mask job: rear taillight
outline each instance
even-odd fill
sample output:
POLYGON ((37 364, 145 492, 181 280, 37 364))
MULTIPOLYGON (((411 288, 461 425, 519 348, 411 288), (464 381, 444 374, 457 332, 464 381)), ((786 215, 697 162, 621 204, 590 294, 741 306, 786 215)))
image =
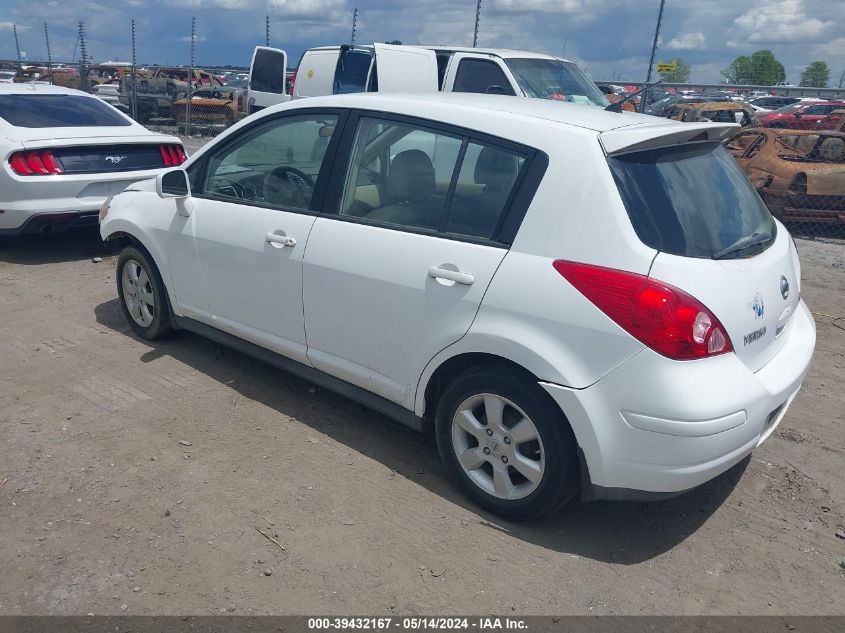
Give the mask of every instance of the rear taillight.
POLYGON ((289 95, 293 95, 295 86, 295 83, 297 75, 298 70, 294 70, 290 78, 289 83, 288 93, 289 95))
POLYGON ((16 152, 10 156, 9 163, 13 171, 19 175, 54 175, 63 173, 63 168, 55 158, 51 150, 33 150, 16 152))
POLYGON ((159 146, 159 148, 165 167, 177 166, 185 162, 187 157, 181 145, 173 144, 163 144, 159 146))
POLYGON ((623 271, 556 259, 553 265, 558 272, 590 301, 627 332, 658 353, 676 360, 690 360, 726 353, 733 350, 731 341, 719 320, 699 301, 685 292, 669 284, 644 276, 623 271))

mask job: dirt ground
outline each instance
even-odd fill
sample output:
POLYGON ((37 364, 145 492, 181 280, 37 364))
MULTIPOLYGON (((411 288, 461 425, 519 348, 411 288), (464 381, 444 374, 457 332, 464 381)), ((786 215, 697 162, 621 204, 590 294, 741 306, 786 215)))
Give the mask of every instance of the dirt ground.
MULTIPOLYGON (((113 255, 89 232, 43 238, 26 238, 0 251, 0 614, 333 614, 450 613, 485 614, 843 614, 845 590, 845 331, 818 315, 818 345, 809 378, 777 432, 745 462, 718 479, 682 497, 663 502, 572 504, 556 517, 535 524, 511 524, 479 512, 447 480, 432 440, 270 367, 185 332, 153 345, 131 336, 116 299, 113 255)), ((845 317, 845 241, 798 239, 803 261, 803 294, 816 313, 845 317)))

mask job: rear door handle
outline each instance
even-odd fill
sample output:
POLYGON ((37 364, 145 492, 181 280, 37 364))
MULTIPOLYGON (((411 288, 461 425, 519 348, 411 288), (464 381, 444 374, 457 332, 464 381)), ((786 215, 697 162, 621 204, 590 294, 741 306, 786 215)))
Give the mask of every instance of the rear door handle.
POLYGON ((265 238, 266 242, 273 244, 277 244, 283 246, 294 247, 297 243, 295 238, 289 236, 281 235, 273 233, 266 233, 265 238))
POLYGON ((471 285, 474 283, 474 279, 473 275, 466 273, 432 266, 428 270, 428 275, 433 278, 438 279, 443 279, 455 282, 464 285, 471 285))

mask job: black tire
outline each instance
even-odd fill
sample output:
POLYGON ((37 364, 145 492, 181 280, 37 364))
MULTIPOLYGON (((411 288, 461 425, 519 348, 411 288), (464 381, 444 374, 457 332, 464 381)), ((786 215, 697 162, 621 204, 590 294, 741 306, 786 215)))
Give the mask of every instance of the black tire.
POLYGON ((468 370, 455 378, 444 390, 437 407, 436 420, 436 435, 439 452, 448 471, 473 502, 490 512, 511 520, 530 520, 554 514, 575 496, 579 489, 577 443, 570 426, 557 405, 530 376, 514 368, 498 365, 486 365, 468 370), (545 467, 536 488, 525 497, 517 499, 502 499, 487 491, 469 477, 460 463, 452 439, 453 419, 460 406, 470 398, 479 394, 493 394, 512 402, 533 422, 543 446, 545 467))
POLYGON ((148 340, 156 340, 168 334, 172 329, 170 321, 170 311, 167 293, 157 268, 147 253, 134 246, 127 246, 121 252, 118 258, 116 270, 116 281, 121 307, 125 317, 130 326, 139 337, 148 340), (146 274, 148 282, 145 286, 148 292, 151 291, 154 299, 151 322, 147 325, 140 324, 130 312, 124 292, 124 286, 122 281, 124 269, 133 262, 137 263, 146 274))

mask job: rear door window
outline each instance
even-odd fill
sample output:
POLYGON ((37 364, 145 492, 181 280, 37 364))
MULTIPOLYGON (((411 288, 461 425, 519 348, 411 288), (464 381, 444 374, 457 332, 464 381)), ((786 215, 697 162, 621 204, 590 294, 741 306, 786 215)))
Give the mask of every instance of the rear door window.
POLYGON ((364 92, 367 87, 367 82, 374 53, 368 50, 350 48, 341 50, 336 69, 333 91, 334 94, 340 94, 364 92))
POLYGON ((6 94, 0 96, 0 117, 13 126, 31 128, 70 127, 105 127, 128 126, 132 123, 111 106, 96 98, 66 94, 6 94))
POLYGON ((391 225, 395 228, 418 229, 459 237, 494 239, 507 211, 526 163, 527 155, 509 148, 413 124, 365 117, 360 120, 340 205, 340 216, 353 216, 363 221, 391 225))
POLYGON ((608 162, 635 231, 643 243, 657 250, 675 255, 705 258, 711 258, 745 240, 760 242, 757 246, 737 252, 734 256, 750 256, 763 250, 774 241, 775 225, 770 213, 751 184, 726 149, 719 144, 702 143, 643 151, 611 157, 608 162))
POLYGON ((282 53, 264 48, 259 48, 255 51, 250 80, 250 89, 254 91, 281 94, 285 94, 286 56, 282 53))

